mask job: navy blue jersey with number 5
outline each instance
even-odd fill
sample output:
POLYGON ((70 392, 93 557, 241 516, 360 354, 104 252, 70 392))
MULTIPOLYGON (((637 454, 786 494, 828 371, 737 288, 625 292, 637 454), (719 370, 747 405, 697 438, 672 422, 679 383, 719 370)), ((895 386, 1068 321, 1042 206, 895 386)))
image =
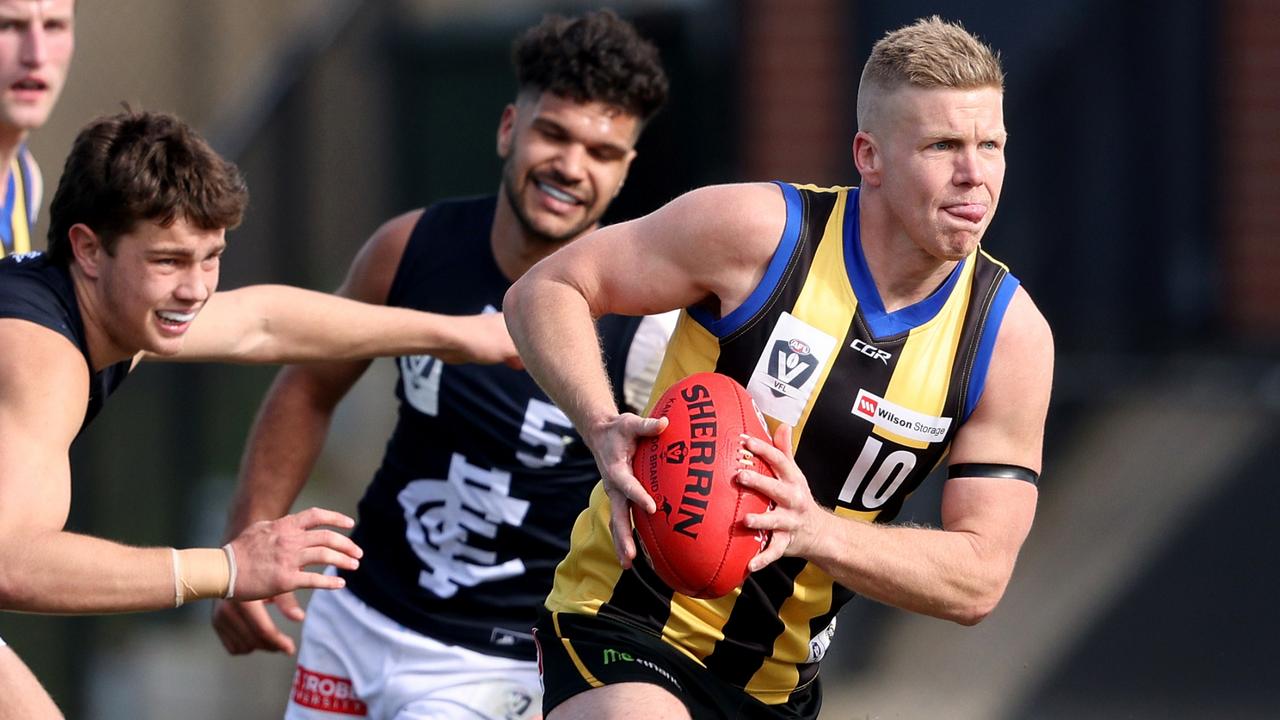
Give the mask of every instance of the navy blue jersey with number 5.
MULTIPOLYGON (((555 407, 527 373, 501 365, 446 364, 430 356, 398 357, 398 421, 381 465, 359 505, 359 521, 352 537, 367 551, 357 572, 343 573, 351 590, 367 604, 407 627, 437 639, 490 654, 534 659, 530 628, 552 583, 555 568, 567 550, 570 529, 599 477, 593 457, 562 411, 555 407)), ((428 208, 412 230, 386 304, 452 315, 497 312, 511 282, 498 270, 489 237, 496 201, 494 197, 441 202, 428 208)), ((608 370, 622 408, 627 356, 642 319, 610 316, 599 322, 608 370)), ((655 369, 664 347, 658 347, 651 363, 655 369)), ((632 357, 633 366, 650 360, 632 357)))

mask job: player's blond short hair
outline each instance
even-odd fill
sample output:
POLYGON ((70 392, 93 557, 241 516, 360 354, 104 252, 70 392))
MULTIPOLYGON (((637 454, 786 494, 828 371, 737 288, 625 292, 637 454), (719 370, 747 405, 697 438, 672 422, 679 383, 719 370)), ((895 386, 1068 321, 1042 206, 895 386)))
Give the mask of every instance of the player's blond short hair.
POLYGON ((1004 77, 998 53, 956 23, 947 22, 935 15, 890 32, 875 43, 862 73, 858 92, 857 113, 860 128, 864 128, 869 118, 873 104, 886 93, 904 87, 967 89, 991 87, 1003 91, 1004 77))

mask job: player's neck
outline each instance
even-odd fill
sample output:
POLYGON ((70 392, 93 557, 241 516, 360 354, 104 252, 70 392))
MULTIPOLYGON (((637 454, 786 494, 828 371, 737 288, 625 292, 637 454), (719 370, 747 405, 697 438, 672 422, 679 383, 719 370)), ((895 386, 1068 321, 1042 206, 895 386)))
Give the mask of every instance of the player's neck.
POLYGON ((524 225, 516 216, 504 194, 500 191, 490 236, 491 246, 495 261, 503 275, 512 282, 516 281, 536 263, 564 245, 569 241, 558 242, 539 236, 532 236, 524 225))
POLYGON ((109 366, 134 356, 136 351, 131 352, 116 345, 107 329, 104 311, 93 280, 84 275, 73 261, 69 269, 89 353, 89 358, 92 372, 98 372, 109 366))
POLYGON ((14 160, 17 156, 22 145, 28 135, 28 131, 3 124, 0 124, 0 188, 4 187, 8 180, 9 172, 14 160))
POLYGON ((956 266, 957 261, 940 259, 925 251, 909 237, 901 226, 893 221, 886 208, 875 202, 864 202, 860 192, 859 223, 859 234, 863 254, 885 310, 891 312, 913 305, 929 296, 943 283, 956 266))

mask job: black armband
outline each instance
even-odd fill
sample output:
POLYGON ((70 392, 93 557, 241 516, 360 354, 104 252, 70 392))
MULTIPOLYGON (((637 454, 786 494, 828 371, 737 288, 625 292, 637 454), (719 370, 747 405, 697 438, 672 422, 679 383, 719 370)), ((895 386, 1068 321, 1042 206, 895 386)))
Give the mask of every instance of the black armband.
POLYGON ((1022 466, 1006 464, 964 463, 948 466, 948 479, 958 477, 985 477, 1019 479, 1037 486, 1038 480, 1038 474, 1028 468, 1022 466))

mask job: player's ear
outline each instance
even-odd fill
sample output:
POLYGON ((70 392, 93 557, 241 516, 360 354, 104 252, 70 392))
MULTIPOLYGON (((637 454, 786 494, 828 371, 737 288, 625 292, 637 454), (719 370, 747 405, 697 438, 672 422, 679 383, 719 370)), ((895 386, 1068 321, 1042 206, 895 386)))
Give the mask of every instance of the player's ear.
POLYGON ((497 132, 496 148, 498 157, 505 160, 509 155, 512 144, 517 113, 516 104, 507 104, 502 113, 497 132))
POLYGON ((107 253, 101 237, 85 224, 77 222, 68 231, 68 238, 73 256, 76 262, 87 276, 94 278, 99 277, 102 258, 107 253))
POLYGON ((881 152, 876 140, 869 132, 859 131, 853 140, 852 153, 855 166, 861 178, 861 185, 879 186, 881 182, 882 161, 881 152))

